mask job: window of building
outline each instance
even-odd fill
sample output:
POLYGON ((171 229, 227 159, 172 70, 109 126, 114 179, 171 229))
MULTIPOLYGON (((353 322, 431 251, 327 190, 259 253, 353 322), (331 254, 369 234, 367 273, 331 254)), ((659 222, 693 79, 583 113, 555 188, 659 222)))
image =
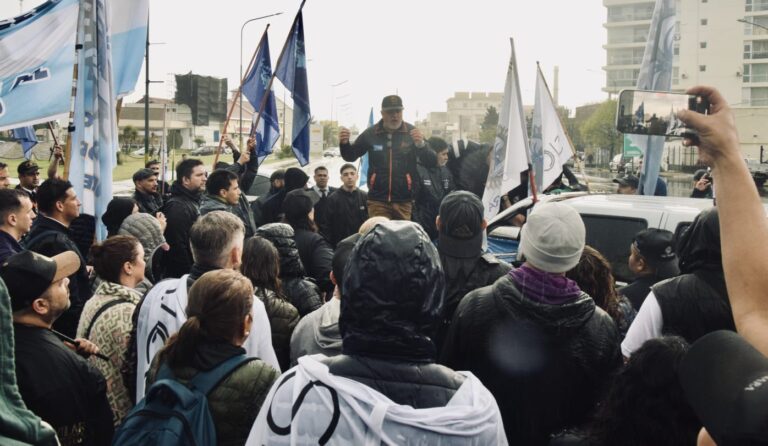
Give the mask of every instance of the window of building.
POLYGON ((746 0, 745 12, 765 11, 768 10, 768 0, 746 0))
POLYGON ((747 83, 762 82, 768 82, 768 64, 745 64, 743 72, 743 82, 747 83))
POLYGON ((673 67, 672 74, 672 84, 679 84, 679 67, 673 67))
POLYGON ((702 49, 706 49, 707 47, 707 42, 700 42, 700 48, 702 49))
POLYGON ((706 65, 699 65, 699 71, 701 72, 705 72, 706 70, 706 65))
POLYGON ((708 23, 708 19, 702 19, 701 18, 700 23, 702 26, 706 26, 708 23))
POLYGON ((749 104, 753 106, 768 106, 768 87, 758 87, 749 89, 750 91, 749 104))

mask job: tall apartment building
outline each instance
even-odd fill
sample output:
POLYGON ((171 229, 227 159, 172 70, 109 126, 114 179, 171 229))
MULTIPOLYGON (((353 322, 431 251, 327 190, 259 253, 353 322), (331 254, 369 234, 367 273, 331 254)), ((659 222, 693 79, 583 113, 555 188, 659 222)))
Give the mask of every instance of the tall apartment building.
MULTIPOLYGON (((689 87, 702 84, 716 86, 724 95, 733 108, 735 113, 743 150, 746 156, 757 159, 760 155, 760 146, 764 145, 768 149, 768 59, 768 0, 677 0, 678 20, 672 86, 675 91, 683 91, 689 87)), ((650 26, 655 0, 602 0, 607 10, 607 41, 604 47, 606 51, 606 83, 603 90, 613 95, 625 88, 635 88, 650 26)))
POLYGON ((504 93, 494 92, 455 92, 453 97, 446 100, 446 112, 431 112, 426 119, 420 122, 429 135, 443 138, 450 142, 460 139, 478 141, 482 123, 489 107, 494 107, 499 113, 504 93))

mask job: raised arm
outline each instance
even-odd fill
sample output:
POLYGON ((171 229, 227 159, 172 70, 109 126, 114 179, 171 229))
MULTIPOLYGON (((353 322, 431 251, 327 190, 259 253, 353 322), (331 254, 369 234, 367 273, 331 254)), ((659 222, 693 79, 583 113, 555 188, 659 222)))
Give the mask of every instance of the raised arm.
POLYGON ((350 143, 350 131, 342 126, 339 131, 339 137, 340 151, 343 159, 348 162, 353 162, 362 156, 370 150, 371 146, 368 144, 366 139, 361 135, 356 139, 354 143, 350 143))

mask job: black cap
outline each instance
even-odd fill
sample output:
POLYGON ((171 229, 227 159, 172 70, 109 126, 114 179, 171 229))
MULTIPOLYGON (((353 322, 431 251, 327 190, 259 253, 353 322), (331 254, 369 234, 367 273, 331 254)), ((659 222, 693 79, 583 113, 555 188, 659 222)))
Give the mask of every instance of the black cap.
POLYGON ((441 203, 439 211, 440 222, 439 245, 440 251, 451 256, 461 258, 470 258, 478 256, 482 253, 484 207, 477 195, 467 191, 455 191, 446 196, 441 203))
POLYGON ((283 212, 286 218, 290 220, 308 215, 313 208, 314 204, 313 199, 308 192, 300 188, 287 193, 283 202, 282 207, 283 212))
POLYGON ((66 251, 53 257, 47 257, 32 251, 23 251, 9 257, 0 267, 0 276, 6 284, 11 300, 11 304, 13 311, 25 309, 36 299, 43 295, 50 285, 77 272, 81 264, 79 255, 73 251, 66 251))
POLYGON ((39 169, 38 165, 33 161, 27 160, 20 164, 17 168, 17 173, 20 175, 29 175, 37 173, 39 169))
POLYGON ((619 186, 627 187, 628 186, 637 189, 639 186, 639 180, 636 176, 632 175, 627 176, 622 178, 617 178, 613 179, 613 182, 619 184, 619 186))
POLYGON ((385 97, 382 101, 381 110, 386 111, 403 110, 403 105, 402 100, 399 96, 395 95, 390 95, 385 97))
POLYGON ((133 182, 136 182, 148 179, 152 177, 156 177, 158 175, 154 171, 148 168, 143 168, 135 172, 132 178, 133 182))
POLYGON ((641 256, 653 267, 657 269, 656 275, 661 278, 666 278, 676 276, 679 272, 677 265, 677 257, 674 251, 674 236, 672 232, 666 230, 655 228, 649 228, 636 234, 633 240, 633 244, 641 256))
POLYGON ((768 445, 768 359, 737 333, 729 331, 722 330, 710 333, 702 337, 693 344, 681 362, 678 375, 688 401, 715 442, 720 446, 749 444, 750 445, 768 445))

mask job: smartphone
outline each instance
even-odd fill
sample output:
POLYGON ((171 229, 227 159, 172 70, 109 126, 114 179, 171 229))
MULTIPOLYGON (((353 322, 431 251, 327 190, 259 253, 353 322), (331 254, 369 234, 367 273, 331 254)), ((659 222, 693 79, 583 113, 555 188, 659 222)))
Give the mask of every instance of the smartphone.
POLYGON ((627 134, 653 135, 675 137, 688 137, 695 136, 695 132, 685 127, 683 123, 677 118, 677 111, 684 109, 688 109, 704 114, 709 114, 709 103, 704 97, 678 93, 656 91, 634 90, 622 90, 619 94, 616 119, 616 127, 619 132, 627 134))

